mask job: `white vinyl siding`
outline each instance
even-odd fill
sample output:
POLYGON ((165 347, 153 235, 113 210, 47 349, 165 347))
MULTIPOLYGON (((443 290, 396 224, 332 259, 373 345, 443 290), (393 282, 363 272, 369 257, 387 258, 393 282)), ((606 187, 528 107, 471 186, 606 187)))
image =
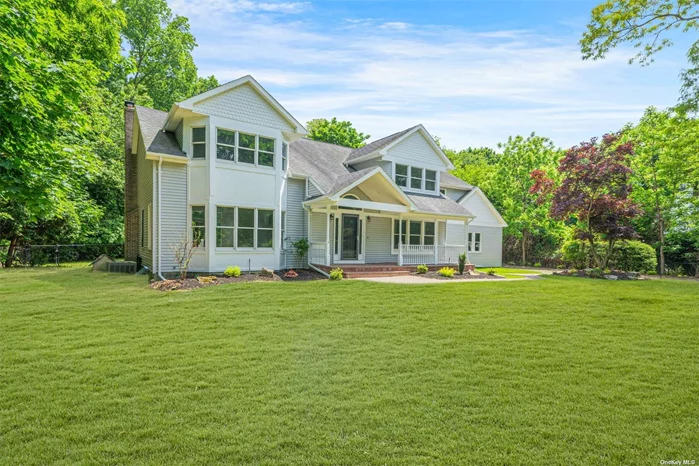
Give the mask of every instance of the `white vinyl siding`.
POLYGON ((430 167, 443 166, 446 168, 445 162, 425 138, 420 131, 419 130, 389 149, 386 154, 395 160, 401 160, 405 162, 396 162, 417 166, 430 167))
POLYGON ((140 241, 141 221, 141 210, 147 211, 147 206, 153 203, 153 193, 154 187, 153 183, 154 173, 154 165, 152 161, 145 158, 146 154, 145 148, 142 137, 139 130, 138 150, 136 155, 130 155, 137 158, 137 197, 139 224, 139 241, 138 254, 141 258, 143 265, 152 269, 153 263, 153 257, 152 248, 142 244, 140 241))
POLYGON ((397 263, 397 255, 392 254, 391 247, 391 226, 393 219, 386 217, 372 217, 370 222, 369 220, 366 225, 366 250, 365 259, 366 263, 397 263))
POLYGON ((355 170, 361 170, 365 168, 381 167, 386 173, 389 177, 393 178, 393 173, 392 169, 393 165, 390 161, 385 161, 378 159, 373 159, 366 161, 351 165, 355 170))
MULTIPOLYGON (((469 252, 469 260, 478 267, 498 267, 502 265, 502 227, 493 227, 469 225, 469 233, 475 238, 474 234, 479 233, 481 238, 480 251, 478 252, 473 251, 469 252)), ((453 221, 447 221, 447 244, 458 245, 464 244, 464 226, 463 222, 453 221)))
MULTIPOLYGON (((162 274, 177 272, 178 266, 172 249, 182 242, 187 240, 187 166, 180 164, 162 163, 161 168, 161 177, 162 187, 160 191, 160 201, 162 205, 162 212, 160 216, 162 225, 159 230, 150 229, 160 236, 161 245, 160 249, 161 257, 160 265, 162 274)), ((155 228, 158 219, 157 208, 157 203, 154 203, 153 215, 154 219, 153 224, 155 228)), ((155 236, 154 246, 157 247, 157 237, 155 236)))

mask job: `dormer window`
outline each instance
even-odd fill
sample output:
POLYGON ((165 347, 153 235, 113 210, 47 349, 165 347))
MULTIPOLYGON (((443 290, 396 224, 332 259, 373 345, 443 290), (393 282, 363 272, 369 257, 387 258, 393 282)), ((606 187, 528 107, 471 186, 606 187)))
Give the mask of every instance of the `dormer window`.
POLYGON ((398 186, 412 190, 433 192, 433 193, 437 191, 437 173, 436 171, 408 165, 396 164, 394 179, 398 186))
POLYGON ((409 167, 406 165, 395 164, 395 181, 398 186, 404 187, 408 187, 408 171, 409 167))
POLYGON ((423 168, 411 167, 411 180, 410 185, 412 189, 422 189, 423 173, 423 168))

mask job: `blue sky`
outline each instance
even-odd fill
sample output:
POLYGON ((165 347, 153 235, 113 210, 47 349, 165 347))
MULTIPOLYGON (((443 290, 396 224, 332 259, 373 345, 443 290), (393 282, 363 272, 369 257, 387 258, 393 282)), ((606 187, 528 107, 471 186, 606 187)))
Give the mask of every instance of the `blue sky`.
POLYGON ((458 149, 470 146, 495 146, 510 135, 538 133, 565 147, 621 127, 627 122, 637 120, 648 105, 666 107, 675 104, 679 87, 678 73, 684 65, 683 46, 664 52, 650 68, 627 64, 634 51, 628 48, 615 49, 604 61, 588 62, 581 60, 578 43, 592 8, 600 1, 339 1, 169 0, 174 12, 187 16, 199 44, 193 55, 201 75, 214 74, 222 83, 250 73, 301 122, 318 117, 348 119, 361 131, 375 139, 420 123, 450 148, 458 149))

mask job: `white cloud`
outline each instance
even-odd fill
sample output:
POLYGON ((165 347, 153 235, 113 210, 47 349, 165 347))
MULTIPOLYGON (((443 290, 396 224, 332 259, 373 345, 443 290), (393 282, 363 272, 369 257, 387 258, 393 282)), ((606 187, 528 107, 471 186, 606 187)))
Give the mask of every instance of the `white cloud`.
POLYGON ((643 69, 627 66, 627 51, 614 51, 602 62, 581 61, 576 35, 546 36, 530 30, 471 31, 458 27, 432 26, 369 18, 316 19, 313 15, 296 16, 298 11, 312 7, 305 2, 266 2, 209 0, 195 5, 179 1, 171 5, 175 11, 198 10, 189 17, 199 45, 194 56, 202 75, 215 74, 221 83, 251 73, 299 120, 335 116, 352 121, 360 130, 377 138, 421 122, 448 146, 457 148, 472 145, 494 145, 511 134, 537 133, 550 136, 560 145, 570 145, 606 131, 620 128, 625 122, 638 118, 646 105, 673 105, 677 88, 675 77, 680 66, 670 61, 643 69))

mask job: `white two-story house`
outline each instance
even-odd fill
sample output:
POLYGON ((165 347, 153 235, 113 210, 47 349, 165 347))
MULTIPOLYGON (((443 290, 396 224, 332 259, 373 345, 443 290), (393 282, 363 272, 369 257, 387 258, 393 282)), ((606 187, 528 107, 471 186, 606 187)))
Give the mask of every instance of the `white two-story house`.
POLYGON ((279 269, 310 266, 322 271, 345 264, 419 265, 455 264, 463 251, 476 266, 501 266, 502 230, 506 223, 479 189, 447 173, 453 165, 421 124, 354 149, 305 139, 306 129, 249 75, 173 105, 169 113, 127 103, 125 111, 126 139, 125 235, 127 260, 137 260, 161 277, 177 273, 176 248, 195 243, 189 271, 218 273, 235 264, 244 270, 279 269), (311 242, 308 254, 299 262, 292 244, 302 237, 311 242))

